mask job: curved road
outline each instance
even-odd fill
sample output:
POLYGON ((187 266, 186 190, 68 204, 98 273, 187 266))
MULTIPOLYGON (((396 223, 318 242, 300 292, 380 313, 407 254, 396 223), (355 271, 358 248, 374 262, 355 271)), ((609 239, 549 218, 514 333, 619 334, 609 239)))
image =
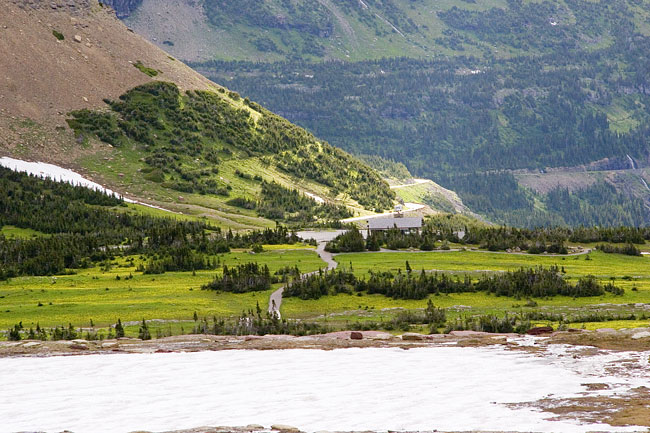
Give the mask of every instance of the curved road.
MULTIPOLYGON (((285 285, 272 293, 269 300, 269 305, 268 309, 269 313, 277 315, 278 319, 280 316, 280 310, 285 285)), ((333 258, 333 254, 325 250, 326 241, 322 241, 317 246, 316 251, 319 256, 327 265, 326 270, 336 269, 338 264, 333 258)), ((383 248, 379 251, 366 251, 366 253, 388 253, 411 252, 428 253, 437 252, 441 253, 446 252, 463 251, 460 249, 440 250, 426 251, 411 251, 389 250, 383 248)), ((472 252, 500 254, 521 255, 528 255, 541 256, 538 254, 532 254, 524 252, 487 251, 483 250, 467 250, 472 252)), ((562 257, 584 255, 591 253, 593 249, 586 249, 583 251, 563 255, 557 254, 549 254, 544 256, 562 257)), ((318 271, 302 274, 300 279, 303 279, 318 272, 318 271)))
MULTIPOLYGON (((271 315, 275 315, 280 319, 280 309, 282 301, 282 297, 285 286, 283 286, 272 293, 270 297, 268 310, 271 315)), ((329 252, 325 251, 326 242, 320 242, 315 250, 319 256, 327 265, 326 270, 331 270, 336 268, 338 264, 333 258, 333 254, 329 252)), ((303 279, 320 271, 313 271, 315 272, 306 273, 301 275, 301 279, 303 279)))

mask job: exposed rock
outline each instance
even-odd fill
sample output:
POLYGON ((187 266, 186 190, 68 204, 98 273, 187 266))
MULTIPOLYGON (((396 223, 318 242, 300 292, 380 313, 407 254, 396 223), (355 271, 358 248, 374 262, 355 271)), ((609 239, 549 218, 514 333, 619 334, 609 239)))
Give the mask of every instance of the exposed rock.
POLYGON ((642 331, 642 332, 635 333, 631 338, 633 339, 637 339, 646 338, 650 337, 650 332, 646 331, 642 331))
POLYGON ((355 340, 362 340, 363 338, 363 334, 360 332, 356 331, 352 331, 351 333, 350 331, 350 339, 355 340))
POLYGON ((527 334, 535 336, 540 335, 553 333, 553 331, 554 331, 552 327, 535 327, 527 331, 527 334))
POLYGON ((301 431, 298 428, 291 426, 279 424, 273 424, 271 427, 272 430, 274 430, 286 433, 298 433, 301 431))
POLYGON ((82 42, 82 38, 80 34, 79 36, 78 34, 74 36, 74 40, 75 42, 80 43, 82 42))
POLYGON ((119 18, 126 18, 141 4, 142 0, 102 0, 102 3, 111 7, 115 10, 116 14, 119 18))
POLYGON ((424 337, 422 334, 414 333, 406 333, 401 336, 402 340, 409 341, 420 341, 424 339, 424 337))
POLYGON ((37 347, 41 345, 41 343, 40 342, 36 342, 32 341, 33 342, 28 342, 23 345, 24 348, 37 347))
POLYGON ((68 347, 71 349, 78 350, 86 350, 90 349, 86 346, 81 344, 72 344, 68 347))

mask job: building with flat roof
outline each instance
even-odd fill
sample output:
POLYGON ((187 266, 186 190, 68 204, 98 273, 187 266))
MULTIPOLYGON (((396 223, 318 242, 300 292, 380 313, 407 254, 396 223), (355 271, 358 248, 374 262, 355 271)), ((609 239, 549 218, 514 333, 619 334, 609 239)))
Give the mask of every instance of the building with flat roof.
POLYGON ((368 221, 368 234, 379 231, 386 231, 392 229, 398 229, 406 234, 411 233, 419 233, 422 228, 423 222, 422 217, 388 217, 384 218, 370 218, 368 221))

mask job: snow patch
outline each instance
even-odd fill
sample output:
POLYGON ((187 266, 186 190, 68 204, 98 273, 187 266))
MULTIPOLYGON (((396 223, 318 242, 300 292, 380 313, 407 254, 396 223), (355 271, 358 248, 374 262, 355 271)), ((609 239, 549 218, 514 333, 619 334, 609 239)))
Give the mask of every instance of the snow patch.
POLYGON ((239 351, 0 359, 0 380, 3 386, 0 401, 1 432, 36 431, 56 432, 68 429, 77 433, 96 432, 99 425, 104 433, 139 430, 164 431, 208 425, 285 424, 294 425, 306 431, 395 430, 489 431, 494 430, 580 433, 588 431, 634 431, 636 427, 618 427, 567 420, 549 421, 554 415, 529 408, 510 408, 507 403, 531 402, 550 396, 561 398, 618 394, 647 383, 647 353, 635 352, 614 353, 604 352, 588 357, 572 355, 581 348, 557 346, 545 357, 499 348, 469 348, 447 347, 410 349, 378 349, 239 351), (624 360, 639 363, 636 375, 607 368, 624 360), (582 384, 607 382, 611 389, 590 391, 582 384))
MULTIPOLYGON (((110 195, 120 196, 113 191, 87 179, 78 173, 55 165, 41 162, 29 162, 3 156, 0 160, 0 166, 2 166, 18 172, 25 172, 29 174, 48 178, 60 182, 65 182, 77 186, 81 186, 103 192, 110 195)), ((135 203, 132 200, 124 199, 125 201, 135 203)))
MULTIPOLYGON (((6 157, 0 157, 0 166, 19 172, 24 172, 33 175, 51 179, 55 181, 68 183, 77 186, 81 186, 103 192, 108 195, 114 195, 120 197, 121 195, 103 186, 85 178, 80 174, 71 170, 52 164, 40 162, 32 162, 6 157)), ((122 196, 123 200, 128 203, 138 204, 172 213, 177 213, 164 208, 146 203, 127 198, 122 196)))
POLYGON ((326 203, 325 202, 325 200, 321 197, 312 193, 308 192, 305 192, 305 195, 311 198, 320 204, 326 203))

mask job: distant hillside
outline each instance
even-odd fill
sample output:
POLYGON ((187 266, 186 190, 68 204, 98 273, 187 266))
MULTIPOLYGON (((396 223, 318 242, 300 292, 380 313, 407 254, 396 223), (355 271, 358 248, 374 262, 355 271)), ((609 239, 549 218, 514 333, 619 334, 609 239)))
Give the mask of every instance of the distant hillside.
MULTIPOLYGON (((143 0, 135 12, 131 6, 127 22, 135 30, 161 46, 166 46, 182 59, 193 61, 207 58, 259 61, 336 59, 354 61, 394 57, 431 58, 462 55, 483 58, 508 58, 524 55, 548 54, 559 48, 597 50, 612 43, 617 28, 630 22, 641 34, 650 35, 648 0, 622 0, 612 1, 564 0, 528 1, 514 0, 275 0, 143 0), (195 49, 198 42, 203 44, 202 51, 195 49)), ((141 0, 112 0, 114 4, 137 3, 141 0)))
POLYGON ((142 0, 102 0, 102 3, 111 7, 115 10, 116 14, 119 18, 125 18, 129 16, 137 7, 141 5, 142 0))
MULTIPOLYGON (((493 220, 513 224, 650 224, 650 65, 650 3, 646 0, 593 1, 583 0, 519 2, 514 0, 474 2, 461 0, 443 1, 422 0, 410 2, 396 1, 366 2, 367 10, 393 10, 396 23, 400 14, 411 17, 413 30, 359 41, 366 60, 350 56, 346 62, 330 61, 329 50, 319 57, 279 55, 279 62, 206 61, 190 63, 197 70, 262 103, 339 147, 359 155, 378 155, 404 163, 415 176, 428 178, 459 193, 465 204, 493 220), (373 48, 390 46, 390 40, 412 40, 418 34, 426 55, 407 49, 378 60, 373 48), (571 199, 560 204, 557 195, 569 194, 571 199), (433 39, 426 36, 434 28, 441 34, 433 39)), ((356 2, 347 2, 353 17, 356 2)), ((269 27, 268 34, 287 30, 269 27)))
POLYGON ((3 75, 0 85, 0 155, 49 162, 74 169, 122 194, 173 210, 215 218, 220 225, 241 228, 272 226, 274 221, 300 222, 335 219, 359 212, 392 208, 394 194, 376 172, 360 161, 316 138, 251 101, 208 80, 126 28, 109 8, 93 0, 74 2, 33 1, 28 3, 0 0, 3 14, 0 18, 0 65, 3 75))

